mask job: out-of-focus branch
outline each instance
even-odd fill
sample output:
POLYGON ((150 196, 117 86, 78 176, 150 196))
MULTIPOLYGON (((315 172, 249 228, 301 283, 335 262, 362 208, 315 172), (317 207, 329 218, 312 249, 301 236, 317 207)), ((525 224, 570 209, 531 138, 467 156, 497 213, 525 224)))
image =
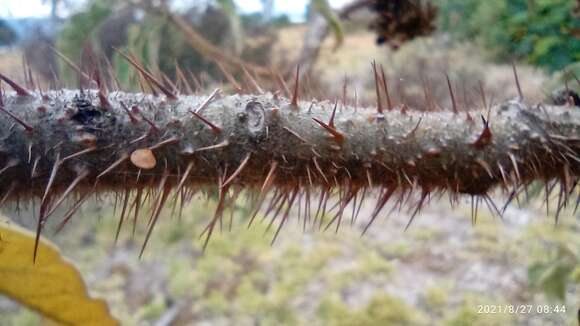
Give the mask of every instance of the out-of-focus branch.
MULTIPOLYGON (((297 61, 301 68, 301 74, 306 75, 311 71, 319 55, 321 45, 328 35, 330 31, 330 25, 327 19, 320 13, 315 13, 308 23, 308 28, 304 38, 303 46, 297 61)), ((374 3, 377 0, 357 0, 348 4, 337 12, 337 16, 341 19, 348 19, 349 16, 359 10, 366 8, 374 3)))
POLYGON ((233 69, 238 70, 246 69, 257 75, 271 75, 271 70, 267 68, 251 63, 246 62, 238 57, 227 54, 225 51, 213 45, 194 29, 180 16, 172 13, 165 9, 160 9, 177 28, 183 32, 188 42, 194 49, 207 58, 233 69))

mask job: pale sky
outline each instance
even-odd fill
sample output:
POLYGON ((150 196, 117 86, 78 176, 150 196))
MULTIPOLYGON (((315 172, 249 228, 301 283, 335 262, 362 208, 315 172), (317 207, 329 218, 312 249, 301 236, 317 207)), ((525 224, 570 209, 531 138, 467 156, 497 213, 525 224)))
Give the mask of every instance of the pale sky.
MULTIPOLYGON (((44 5, 42 0, 0 0, 0 17, 37 17, 48 16, 50 13, 50 1, 45 1, 44 5)), ((309 0, 275 0, 275 11, 277 14, 284 13, 294 16, 302 14, 309 0)), ((262 7, 260 0, 235 0, 239 9, 246 13, 260 11, 262 7)), ((350 0, 330 0, 331 5, 336 8, 340 7, 350 0)), ((70 1, 73 2, 83 3, 83 0, 70 1)), ((181 1, 185 0, 177 0, 181 1)))

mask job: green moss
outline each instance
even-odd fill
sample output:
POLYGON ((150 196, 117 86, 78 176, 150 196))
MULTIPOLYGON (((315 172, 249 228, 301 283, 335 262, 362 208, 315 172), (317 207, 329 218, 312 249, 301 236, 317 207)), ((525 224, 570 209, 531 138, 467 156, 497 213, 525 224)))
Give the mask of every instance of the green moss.
POLYGON ((425 301, 430 310, 438 312, 442 311, 446 306, 449 299, 449 291, 441 287, 434 286, 427 288, 424 295, 425 297, 425 301))
POLYGON ((18 313, 12 314, 8 317, 4 317, 3 314, 0 314, 0 325, 11 325, 34 326, 43 324, 42 319, 39 314, 31 310, 25 308, 21 308, 18 313))
POLYGON ((466 294, 464 298, 463 304, 459 306, 456 310, 450 311, 446 314, 442 325, 447 326, 494 326, 513 325, 516 321, 516 315, 508 313, 478 313, 479 306, 488 304, 494 306, 505 306, 507 303, 500 300, 488 298, 480 294, 466 294))
POLYGON ((343 326, 352 325, 370 326, 381 325, 426 325, 426 317, 419 311, 409 306, 402 301, 396 298, 386 294, 380 294, 373 297, 369 303, 361 309, 353 310, 340 301, 335 297, 326 298, 319 306, 317 313, 325 325, 343 326))
POLYGON ((150 320, 156 320, 160 318, 162 314, 166 311, 167 307, 164 300, 163 296, 156 296, 147 304, 141 307, 138 312, 138 315, 140 315, 141 319, 150 320))

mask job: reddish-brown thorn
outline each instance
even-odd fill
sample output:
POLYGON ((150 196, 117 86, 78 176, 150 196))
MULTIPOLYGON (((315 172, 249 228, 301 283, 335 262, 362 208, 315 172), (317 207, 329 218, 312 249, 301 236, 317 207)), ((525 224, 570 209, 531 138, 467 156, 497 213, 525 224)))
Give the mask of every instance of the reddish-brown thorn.
POLYGON ((329 126, 332 128, 336 128, 335 127, 334 121, 337 108, 338 102, 339 101, 336 101, 331 114, 328 125, 329 126))
POLYGON ((489 122, 484 118, 486 117, 481 116, 484 128, 483 130, 477 139, 472 145, 473 146, 477 149, 481 149, 485 147, 490 144, 492 139, 492 135, 491 131, 489 127, 489 122))
POLYGON ((106 110, 106 109, 111 108, 111 105, 104 90, 100 87, 98 93, 99 100, 102 108, 106 110))
POLYGON ((165 86, 168 87, 170 87, 172 91, 172 93, 179 93, 179 91, 176 85, 165 73, 162 72, 160 73, 165 86))
POLYGON ((386 189, 380 198, 377 202, 377 203, 369 221, 363 230, 361 234, 361 236, 363 236, 374 222, 376 218, 393 194, 397 188, 397 187, 393 185, 386 189))
POLYGON ((96 178, 97 181, 103 176, 110 172, 126 160, 131 156, 125 152, 124 154, 122 154, 120 158, 109 166, 109 167, 99 174, 96 178))
POLYGON ((420 125, 422 121, 422 117, 420 117, 415 126, 408 134, 404 136, 405 139, 410 138, 408 137, 414 136, 420 125))
POLYGON ((24 127, 26 131, 30 133, 34 131, 34 128, 23 120, 19 118, 9 111, 4 108, 5 107, 0 106, 0 111, 8 115, 9 116, 19 124, 23 127, 24 127))
POLYGON ((184 173, 180 180, 180 181, 177 187, 176 188, 176 194, 180 193, 186 182, 193 168, 194 164, 191 160, 188 164, 184 173))
POLYGON ((298 100, 299 84, 299 80, 300 76, 299 72, 300 68, 300 65, 298 65, 296 69, 295 80, 294 88, 292 97, 291 104, 293 107, 298 107, 298 100))
POLYGON ((380 85, 379 87, 380 82, 379 80, 380 78, 377 72, 376 63, 373 59, 372 66, 374 74, 375 88, 377 100, 377 106, 378 116, 383 115, 383 109, 380 91, 380 85))
POLYGON ((117 228, 115 236, 114 244, 116 245, 120 234, 125 217, 126 212, 130 193, 130 189, 126 187, 125 191, 121 213, 119 218, 119 222, 117 228))
POLYGON ((60 157, 60 153, 57 153, 56 155, 54 164, 52 168, 51 174, 41 201, 40 207, 40 211, 37 224, 35 240, 33 256, 33 263, 35 263, 37 256, 41 232, 45 222, 45 213, 47 209, 47 201, 50 190, 57 174, 59 168, 61 164, 60 157))
POLYGON ((160 183, 158 190, 158 197, 153 211, 148 224, 149 226, 143 243, 139 254, 139 258, 142 258, 143 254, 157 221, 161 211, 171 191, 171 186, 166 186, 166 182, 169 174, 168 171, 165 171, 160 183))
POLYGON ((292 207, 297 195, 299 191, 299 187, 296 187, 288 203, 286 210, 278 227, 271 242, 272 246, 275 242, 283 226, 288 218, 290 210, 292 207))
POLYGON ((19 85, 18 84, 2 74, 0 74, 0 79, 4 80, 4 81, 16 91, 18 95, 23 96, 30 96, 31 94, 26 89, 19 85))
POLYGON ((491 178, 494 178, 494 175, 492 170, 488 163, 482 159, 478 159, 480 158, 476 159, 475 158, 475 162, 481 166, 487 173, 491 178))
POLYGON ((221 186, 221 188, 227 187, 243 170, 247 165, 248 164, 251 157, 251 153, 248 153, 244 159, 242 161, 238 167, 234 172, 221 186))
POLYGON ((91 77, 81 70, 81 68, 77 65, 70 59, 62 53, 55 48, 51 46, 50 45, 51 50, 60 58, 71 68, 81 76, 87 80, 92 80, 91 77))
POLYGON ((458 110, 456 101, 455 97, 449 76, 447 75, 449 74, 445 74, 446 79, 452 102, 452 106, 454 114, 458 114, 458 110))
POLYGON ((421 197, 416 207, 404 229, 406 232, 408 229, 414 220, 414 219, 422 207, 423 207, 425 199, 427 198, 430 192, 430 190, 426 188, 425 187, 422 191, 421 197))
POLYGON ((173 136, 169 138, 158 143, 154 145, 149 147, 150 151, 151 149, 152 151, 162 147, 170 144, 174 144, 179 142, 179 138, 175 136, 173 136))
POLYGON ((159 132, 160 130, 155 124, 155 123, 148 118, 142 113, 140 115, 143 120, 151 127, 151 131, 153 131, 155 133, 159 132))
POLYGON ((44 219, 46 220, 58 207, 80 182, 89 175, 89 171, 85 169, 79 172, 76 177, 67 188, 60 197, 51 207, 49 211, 45 214, 44 219))
POLYGON ((370 168, 367 168, 365 169, 366 173, 367 180, 369 187, 369 188, 373 188, 373 182, 371 173, 370 168))
POLYGON ((145 139, 149 136, 149 132, 145 133, 141 136, 129 142, 131 143, 128 144, 132 145, 145 139))
POLYGON ((80 156, 94 151, 98 148, 94 147, 90 147, 83 150, 81 150, 66 157, 61 160, 63 162, 80 156))
POLYGON ((189 71, 188 72, 192 79, 195 86, 196 90, 200 90, 204 89, 203 85, 202 85, 200 80, 198 78, 193 72, 189 71))
POLYGON ((221 148, 226 147, 229 145, 229 141, 226 139, 223 141, 215 145, 205 146, 207 147, 201 147, 194 150, 194 153, 197 152, 212 150, 218 149, 221 148))
POLYGON ((225 202, 227 192, 229 188, 227 187, 224 188, 220 186, 218 204, 215 211, 214 216, 208 225, 205 229, 200 236, 203 236, 204 233, 207 233, 202 249, 204 253, 206 249, 214 229, 216 222, 221 219, 223 213, 225 202))
POLYGON ((325 181, 326 184, 330 183, 329 182, 326 176, 320 166, 316 157, 314 155, 313 160, 314 164, 317 170, 321 175, 325 181))
POLYGON ((515 63, 512 63, 512 67, 517 88, 518 94, 518 101, 523 101, 524 98, 518 75, 515 63))
POLYGON ((124 103, 123 101, 120 101, 121 106, 127 114, 129 117, 131 122, 133 123, 137 123, 139 120, 139 119, 135 117, 135 116, 124 103))
POLYGON ((383 84, 383 88, 386 96, 387 104, 387 109, 392 111, 393 107, 391 100, 390 95, 388 88, 387 80, 385 74, 382 64, 380 66, 382 82, 383 84))
POLYGON ((246 68, 242 65, 242 69, 247 79, 249 80, 253 87, 258 93, 263 94, 264 94, 264 92, 262 88, 260 87, 258 83, 252 75, 248 72, 246 68))
POLYGON ((508 155, 511 161, 514 168, 515 173, 517 178, 517 181, 520 181, 521 179, 521 177, 517 163, 517 161, 515 157, 512 153, 509 153, 508 155))
POLYGON ((221 133, 221 128, 220 128, 206 119, 202 116, 196 112, 192 110, 189 111, 197 118, 210 127, 214 134, 218 134, 221 133))
POLYGON ((283 127, 283 129, 287 131, 293 135, 297 138, 304 143, 308 143, 308 141, 303 138, 303 137, 293 130, 287 127, 283 127))
POLYGON ((139 187, 136 194, 133 202, 131 206, 135 209, 133 209, 134 213, 133 219, 132 234, 133 239, 134 237, 136 232, 136 228, 140 209, 142 201, 143 187, 139 187))
POLYGON ((344 135, 338 131, 334 128, 330 126, 316 118, 311 118, 322 127, 329 133, 330 133, 333 138, 336 142, 341 143, 344 141, 344 135))
POLYGON ((242 92, 243 88, 242 87, 235 79, 231 73, 217 60, 214 61, 222 73, 226 78, 228 81, 234 88, 237 92, 242 92))
POLYGON ((123 57, 134 67, 149 81, 152 83, 161 91, 166 95, 168 99, 174 100, 178 99, 176 95, 168 89, 160 82, 150 73, 135 60, 126 54, 116 48, 115 50, 123 57))
POLYGON ((336 101, 332 112, 329 120, 328 124, 324 123, 318 119, 316 118, 312 118, 313 120, 322 126, 325 130, 329 132, 338 143, 342 143, 344 140, 344 135, 338 131, 336 130, 334 122, 337 107, 338 101, 336 101))
POLYGON ((192 94, 194 93, 192 88, 185 75, 183 71, 180 67, 176 59, 175 64, 175 68, 176 74, 178 78, 184 85, 188 94, 192 94))
POLYGON ((260 192, 260 196, 263 196, 270 188, 275 178, 275 173, 277 169, 278 163, 277 161, 272 161, 269 172, 268 173, 262 185, 260 192))
POLYGON ((85 193, 80 197, 77 201, 64 215, 62 220, 58 225, 55 230, 55 234, 59 233, 64 227, 72 217, 77 210, 81 207, 84 202, 94 190, 94 187, 92 190, 85 193))
POLYGON ((200 113, 207 107, 220 91, 219 87, 218 89, 217 87, 195 110, 196 113, 200 113))
POLYGON ((288 87, 286 83, 280 74, 280 73, 277 72, 273 70, 271 72, 274 77, 283 91, 284 91, 285 96, 289 98, 291 95, 290 89, 288 87))

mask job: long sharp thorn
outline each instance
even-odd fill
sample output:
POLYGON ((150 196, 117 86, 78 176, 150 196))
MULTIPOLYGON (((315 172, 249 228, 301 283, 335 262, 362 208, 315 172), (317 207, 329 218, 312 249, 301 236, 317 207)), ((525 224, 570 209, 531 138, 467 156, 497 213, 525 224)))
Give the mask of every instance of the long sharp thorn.
POLYGON ((52 169, 46 188, 41 201, 41 207, 45 205, 46 205, 49 192, 50 192, 51 188, 62 162, 60 159, 60 153, 57 153, 52 169))
POLYGON ((75 188, 82 180, 88 176, 88 172, 89 171, 85 170, 80 172, 63 193, 60 197, 51 207, 49 211, 45 214, 44 219, 46 220, 58 207, 65 199, 75 188))
POLYGON ((421 197, 421 198, 414 211, 411 217, 406 225, 404 230, 407 231, 408 229, 411 225, 418 212, 419 212, 423 205, 425 200, 429 194, 429 191, 425 190, 423 190, 421 197))
POLYGON ((204 232, 207 233, 202 249, 204 253, 207 248, 208 244, 214 229, 216 222, 221 219, 223 213, 225 202, 225 196, 228 191, 228 187, 223 188, 220 184, 219 198, 218 203, 214 216, 206 228, 204 232))
POLYGON ((220 143, 216 144, 217 145, 212 145, 195 149, 194 153, 195 152, 208 151, 226 147, 229 146, 229 141, 226 139, 220 143))
POLYGON ((23 87, 19 85, 15 82, 10 79, 4 75, 0 73, 0 79, 4 80, 7 84, 13 88, 19 96, 29 96, 31 95, 30 92, 23 87))
POLYGON ((291 104, 293 107, 297 107, 298 105, 298 100, 299 86, 300 72, 299 74, 300 69, 300 65, 298 65, 296 69, 295 80, 294 88, 292 97, 291 104))
POLYGON ((131 156, 125 152, 124 154, 122 154, 120 158, 109 166, 109 167, 102 172, 96 177, 97 181, 103 176, 109 173, 110 172, 126 160, 131 156))
POLYGON ((221 188, 227 187, 243 170, 247 165, 248 164, 251 157, 251 153, 248 153, 242 161, 239 166, 234 172, 221 186, 221 188))
POLYGON ((35 263, 37 257, 39 245, 40 237, 45 220, 44 218, 47 207, 46 208, 48 195, 57 173, 61 163, 60 160, 60 153, 57 153, 50 177, 40 204, 40 211, 37 224, 35 240, 33 256, 33 263, 35 263))
POLYGON ((150 73, 143 67, 137 63, 137 61, 132 58, 128 55, 117 49, 114 49, 124 58, 143 75, 146 79, 152 83, 162 92, 166 95, 168 99, 174 100, 177 99, 177 96, 167 88, 150 73))
POLYGON ((316 118, 311 118, 322 127, 329 133, 333 136, 333 139, 339 143, 343 142, 344 140, 344 135, 333 127, 327 124, 316 118))
POLYGON ((166 187, 166 183, 169 173, 165 172, 160 183, 159 188, 159 196, 156 202, 154 209, 150 218, 149 225, 144 242, 143 243, 139 254, 139 258, 141 259, 157 221, 161 211, 171 191, 171 187, 166 187))
POLYGON ((267 191, 271 186, 275 178, 275 173, 277 169, 278 163, 277 161, 272 161, 270 169, 262 185, 260 192, 260 196, 264 196, 267 191))
POLYGON ((291 198, 288 202, 288 204, 286 210, 278 227, 271 242, 272 246, 275 242, 283 226, 288 218, 290 210, 292 207, 292 205, 295 200, 298 193, 298 188, 296 188, 293 193, 291 198))
POLYGON ((6 114, 23 127, 24 127, 26 131, 30 133, 34 131, 34 128, 23 120, 19 118, 9 111, 4 108, 5 107, 0 106, 0 111, 6 114))
POLYGON ((449 76, 448 74, 445 74, 446 79, 452 102, 452 106, 454 114, 458 114, 458 110, 456 101, 455 97, 449 76))
POLYGON ((374 75, 375 87, 376 94, 377 100, 377 112, 379 115, 383 115, 383 109, 381 97, 379 83, 380 85, 379 78, 380 78, 377 72, 376 62, 373 59, 372 66, 374 75))
POLYGON ((72 217, 77 210, 81 207, 84 202, 94 190, 94 187, 93 190, 87 192, 81 196, 73 206, 68 211, 63 217, 63 219, 56 228, 55 230, 55 234, 59 233, 64 227, 72 217))
POLYGON ((383 88, 386 96, 387 104, 387 109, 392 111, 393 107, 391 100, 390 95, 388 88, 387 80, 385 74, 382 64, 380 66, 382 82, 383 84, 383 88))
POLYGON ((216 88, 195 110, 196 113, 201 113, 201 111, 205 109, 211 102, 221 90, 218 88, 216 88))
POLYGON ((87 80, 92 80, 91 77, 84 72, 82 70, 79 66, 75 64, 72 60, 67 57, 62 53, 55 48, 51 46, 50 45, 51 50, 60 58, 71 68, 80 75, 87 80))
POLYGON ((371 216, 371 218, 365 227, 361 235, 362 237, 367 232, 370 227, 374 222, 380 212, 391 197, 397 188, 396 186, 390 186, 381 197, 377 203, 375 208, 371 216))
POLYGON ((124 196, 122 209, 117 228, 115 236, 114 244, 116 245, 118 243, 118 239, 121 231, 125 216, 129 198, 130 193, 130 189, 126 187, 124 196))
POLYGON ((247 70, 243 65, 242 68, 242 69, 246 77, 250 82, 256 91, 261 94, 264 94, 264 92, 255 79, 247 70))
POLYGON ((335 128, 335 124, 334 123, 336 111, 337 110, 338 100, 337 100, 334 105, 333 110, 329 119, 328 126, 332 128, 335 128))
POLYGON ((512 67, 513 71, 518 93, 518 101, 523 101, 524 98, 518 75, 517 70, 515 63, 512 63, 512 67))
POLYGON ((175 64, 175 66, 176 74, 180 80, 181 80, 185 87, 188 94, 192 94, 194 93, 192 88, 185 75, 183 71, 180 67, 176 59, 175 64))
POLYGON ((195 111, 190 110, 191 113, 197 118, 210 127, 210 128, 214 134, 218 134, 221 133, 221 128, 220 128, 206 119, 195 111))
POLYGON ((189 162, 183 175, 176 189, 176 194, 180 193, 185 184, 185 183, 191 172, 194 165, 193 161, 189 162))
POLYGON ((231 73, 218 61, 216 60, 215 62, 218 67, 222 73, 226 78, 228 81, 234 88, 237 92, 242 92, 243 88, 241 86, 235 79, 231 73))
POLYGON ((286 83, 280 74, 281 73, 275 72, 277 71, 272 70, 272 73, 279 85, 282 89, 283 90, 285 95, 289 98, 291 95, 290 89, 288 87, 286 83))

